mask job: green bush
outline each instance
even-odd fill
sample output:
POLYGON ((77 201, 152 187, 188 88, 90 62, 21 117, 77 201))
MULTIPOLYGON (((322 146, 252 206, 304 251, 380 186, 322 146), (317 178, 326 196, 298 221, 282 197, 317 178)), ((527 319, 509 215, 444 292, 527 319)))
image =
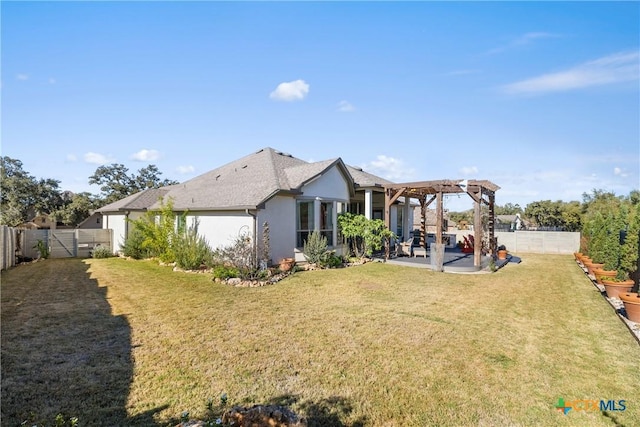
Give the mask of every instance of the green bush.
POLYGON ((319 266, 324 266, 328 261, 331 255, 331 254, 328 250, 327 238, 321 235, 320 232, 314 230, 309 236, 307 240, 304 242, 303 255, 309 263, 318 265, 319 266))
POLYGON ((171 248, 175 258, 176 266, 186 270, 195 270, 199 269, 201 265, 210 263, 212 256, 212 252, 205 238, 199 235, 197 230, 198 226, 197 220, 195 224, 182 234, 176 234, 173 239, 171 244, 171 248))
POLYGON ((124 245, 122 249, 125 256, 130 257, 134 259, 144 259, 150 257, 149 250, 144 246, 144 242, 145 238, 142 232, 135 226, 125 241, 124 245))
POLYGON ((214 278, 216 278, 224 280, 230 278, 234 278, 239 277, 239 270, 234 267, 222 265, 216 265, 213 269, 213 274, 214 278))
POLYGON ((332 253, 328 259, 327 264, 328 268, 337 268, 342 267, 343 263, 343 258, 339 256, 333 254, 332 253))
POLYGON ((46 259, 50 256, 50 253, 48 245, 42 240, 38 240, 36 244, 32 248, 37 249, 41 258, 46 259))
POLYGON ((113 254, 108 246, 97 246, 92 252, 92 257, 97 259, 108 258, 113 256, 113 254))

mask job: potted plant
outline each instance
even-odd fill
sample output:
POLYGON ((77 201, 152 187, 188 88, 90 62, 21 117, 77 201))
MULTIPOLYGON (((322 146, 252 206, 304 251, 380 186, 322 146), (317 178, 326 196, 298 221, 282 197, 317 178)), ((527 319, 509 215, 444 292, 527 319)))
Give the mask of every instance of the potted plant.
POLYGON ((640 323, 640 296, 638 293, 630 292, 624 292, 619 295, 619 298, 623 301, 626 313, 627 313, 627 318, 633 322, 640 323))
POLYGON ((594 275, 594 269, 601 269, 603 268, 605 264, 603 263, 585 262, 585 266, 587 269, 588 274, 593 275, 594 275))
POLYGON ((616 270, 605 270, 601 268, 597 269, 594 269, 594 274, 596 278, 596 282, 599 284, 603 284, 602 281, 605 280, 610 280, 614 278, 618 275, 618 271, 616 270))
POLYGON ((280 261, 279 265, 279 269, 284 272, 291 270, 295 263, 295 259, 293 258, 284 258, 280 261))
POLYGON ((610 298, 615 297, 620 298, 621 294, 630 292, 632 289, 635 283, 632 279, 623 279, 616 277, 610 277, 608 278, 602 278, 602 284, 604 285, 606 294, 610 298))
POLYGON ((498 259, 502 260, 506 260, 507 258, 508 253, 505 246, 504 245, 500 245, 497 249, 498 249, 497 255, 498 253, 498 259))

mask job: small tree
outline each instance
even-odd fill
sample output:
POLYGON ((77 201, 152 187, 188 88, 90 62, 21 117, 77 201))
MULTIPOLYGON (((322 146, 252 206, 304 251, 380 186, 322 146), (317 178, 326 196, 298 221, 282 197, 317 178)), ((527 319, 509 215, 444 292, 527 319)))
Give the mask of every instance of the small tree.
POLYGON ((637 271, 638 263, 640 232, 640 204, 636 204, 633 209, 629 214, 629 223, 624 241, 620 251, 620 264, 618 270, 618 278, 625 279, 637 271))
POLYGON ((356 256, 360 257, 364 255, 370 256, 374 250, 378 250, 385 246, 388 257, 388 247, 391 238, 395 237, 394 233, 387 229, 383 221, 378 219, 375 220, 367 219, 362 215, 355 215, 351 213, 343 213, 338 216, 338 223, 344 236, 350 244, 352 253, 356 256))
POLYGON ((143 237, 141 247, 147 251, 150 256, 159 258, 161 262, 170 263, 175 261, 175 255, 173 251, 172 242, 175 238, 176 234, 176 215, 173 209, 173 202, 169 199, 166 204, 162 199, 160 209, 147 212, 142 218, 132 221, 133 225, 137 228, 143 237))

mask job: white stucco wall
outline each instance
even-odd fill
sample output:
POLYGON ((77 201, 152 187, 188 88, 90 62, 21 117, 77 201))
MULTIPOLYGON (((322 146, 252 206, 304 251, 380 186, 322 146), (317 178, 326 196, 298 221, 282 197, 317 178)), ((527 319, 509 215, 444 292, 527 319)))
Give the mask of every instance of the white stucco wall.
POLYGON ((262 241, 263 235, 263 225, 265 221, 269 223, 269 237, 271 262, 278 263, 282 258, 294 257, 294 249, 296 241, 296 200, 292 197, 276 196, 268 201, 265 205, 265 209, 259 211, 258 218, 258 235, 259 241, 262 241))
POLYGON ((337 168, 338 167, 333 167, 320 177, 306 185, 302 189, 304 197, 316 197, 325 198, 347 202, 349 201, 349 187, 343 176, 337 168))
POLYGON ((187 213, 187 226, 191 226, 196 218, 199 220, 198 233, 204 237, 213 249, 230 245, 240 233, 246 233, 253 235, 254 220, 252 216, 243 211, 234 211, 200 212, 196 211, 187 213))
POLYGON ((127 214, 121 213, 111 213, 103 215, 102 226, 103 229, 109 229, 113 230, 112 237, 113 235, 113 243, 112 247, 114 254, 121 250, 127 237, 126 233, 132 229, 132 225, 127 223, 127 218, 131 221, 141 218, 144 214, 144 212, 131 212, 127 214))
POLYGON ((113 238, 113 246, 112 244, 113 253, 117 253, 122 247, 126 238, 125 234, 126 228, 126 218, 125 214, 105 214, 103 217, 103 221, 102 223, 103 229, 111 229, 113 238))

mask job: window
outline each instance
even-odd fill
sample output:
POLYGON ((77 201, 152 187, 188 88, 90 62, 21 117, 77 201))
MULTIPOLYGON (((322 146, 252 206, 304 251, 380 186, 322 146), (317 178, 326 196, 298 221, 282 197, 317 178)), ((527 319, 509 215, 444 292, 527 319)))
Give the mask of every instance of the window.
POLYGON ((185 215, 181 215, 176 217, 176 230, 178 234, 183 234, 186 230, 186 217, 185 215))
POLYGON ((305 242, 308 238, 309 234, 314 230, 314 201, 297 201, 297 247, 303 247, 305 242))
POLYGON ((399 205, 398 204, 396 209, 397 213, 397 216, 396 233, 397 236, 403 236, 403 206, 399 205))
POLYGON ((330 247, 334 245, 333 240, 333 202, 322 202, 320 206, 321 210, 320 217, 320 233, 327 239, 327 243, 330 247))
MULTIPOLYGON (((299 200, 297 202, 296 247, 303 247, 305 242, 311 232, 317 229, 327 240, 328 246, 333 246, 337 243, 334 239, 334 231, 336 231, 337 221, 337 215, 346 211, 348 204, 343 202, 327 201, 299 200), (319 208, 319 212, 314 209, 319 208), (317 218, 316 213, 320 213, 317 218), (315 204, 319 202, 319 206, 315 204)), ((341 241, 341 237, 338 233, 338 241, 341 241)))

